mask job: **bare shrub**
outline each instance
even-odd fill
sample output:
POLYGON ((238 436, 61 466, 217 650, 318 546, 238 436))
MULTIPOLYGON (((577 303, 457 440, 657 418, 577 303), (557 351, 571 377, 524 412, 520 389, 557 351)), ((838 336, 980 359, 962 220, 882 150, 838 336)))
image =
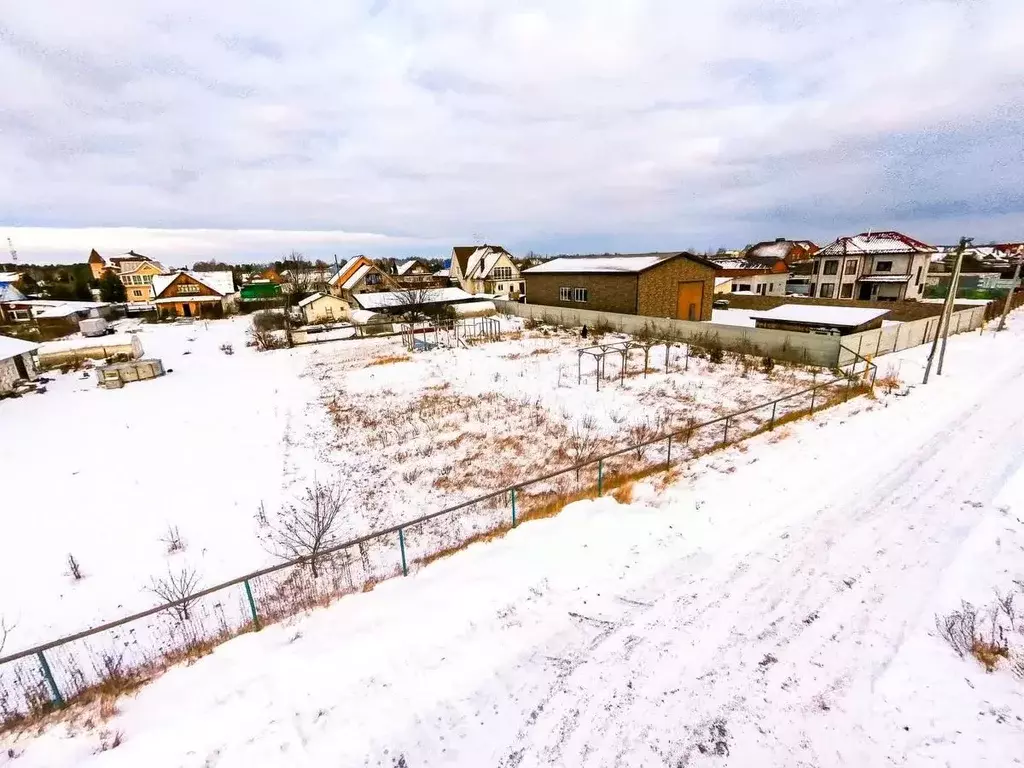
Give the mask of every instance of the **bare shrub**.
POLYGON ((634 455, 637 461, 643 460, 649 447, 648 442, 656 436, 657 432, 648 419, 631 424, 627 431, 628 443, 633 450, 634 455))
POLYGON ((254 313, 252 320, 252 329, 260 331, 275 331, 287 329, 287 320, 284 313, 265 310, 254 313))
POLYGON ((123 742, 123 733, 120 731, 109 732, 111 731, 103 731, 100 735, 100 743, 96 751, 97 754, 118 748, 123 742))
POLYGON ((81 580, 83 577, 80 564, 76 559, 73 554, 69 553, 67 558, 68 566, 68 574, 76 581, 81 580))
POLYGON ((574 465, 577 465, 576 478, 579 482, 580 470, 578 466, 587 462, 595 455, 599 442, 596 426, 596 422, 593 416, 587 415, 582 418, 573 425, 569 435, 567 449, 573 460, 574 465))
POLYGON ((894 374, 890 374, 876 379, 875 386, 882 389, 886 394, 890 394, 902 388, 903 382, 894 374))
POLYGON ((1009 659, 1009 648, 1004 629, 999 620, 1000 613, 1004 610, 1001 602, 997 601, 989 610, 988 623, 990 631, 987 638, 979 623, 979 609, 963 600, 960 609, 944 616, 936 616, 936 627, 941 638, 945 640, 961 658, 971 655, 984 665, 987 671, 993 671, 1000 659, 1009 659))
POLYGON ((184 623, 190 619, 190 611, 196 600, 193 596, 197 590, 200 580, 199 574, 193 569, 184 566, 176 573, 169 569, 166 577, 152 578, 148 590, 157 596, 165 603, 173 604, 170 609, 174 612, 180 622, 184 623))
POLYGON ((775 361, 770 356, 766 356, 762 358, 761 365, 761 370, 766 376, 770 376, 774 369, 775 365, 775 361))
POLYGON ((165 536, 160 539, 165 545, 167 554, 172 554, 185 551, 186 547, 186 542, 181 535, 178 526, 173 526, 169 524, 165 536))
POLYGON ((264 502, 261 501, 258 509, 254 516, 258 527, 263 528, 269 527, 269 521, 267 517, 266 510, 264 502))
POLYGON ((259 351, 267 351, 284 348, 288 346, 287 337, 282 338, 277 331, 257 329, 254 325, 248 332, 252 340, 252 344, 259 351))
POLYGON ((590 333, 595 339, 613 332, 614 328, 605 316, 602 315, 590 328, 590 333))
POLYGON ((271 553, 285 560, 300 560, 309 564, 314 578, 319 576, 318 562, 323 550, 334 542, 339 517, 347 502, 348 494, 338 482, 332 484, 322 483, 314 478, 313 483, 297 501, 281 507, 271 528, 267 543, 271 553))

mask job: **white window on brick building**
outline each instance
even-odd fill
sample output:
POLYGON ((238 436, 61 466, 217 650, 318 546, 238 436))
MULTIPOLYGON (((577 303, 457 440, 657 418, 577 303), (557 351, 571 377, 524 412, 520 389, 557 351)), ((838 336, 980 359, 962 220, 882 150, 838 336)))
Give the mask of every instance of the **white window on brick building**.
POLYGON ((568 287, 559 287, 559 300, 567 302, 572 300, 572 288, 568 287))
POLYGON ((573 288, 573 301, 580 303, 586 303, 588 300, 588 290, 584 288, 573 288))

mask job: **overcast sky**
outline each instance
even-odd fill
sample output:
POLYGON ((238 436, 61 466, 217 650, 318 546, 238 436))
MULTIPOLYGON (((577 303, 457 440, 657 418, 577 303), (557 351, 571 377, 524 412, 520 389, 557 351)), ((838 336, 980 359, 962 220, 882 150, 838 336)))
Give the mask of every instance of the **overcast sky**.
POLYGON ((454 244, 495 241, 515 251, 572 252, 731 247, 779 236, 826 241, 867 229, 897 228, 925 241, 1024 239, 1024 2, 1013 0, 719 0, 704 2, 609 0, 402 0, 278 1, 0 0, 0 235, 12 238, 24 262, 83 260, 93 246, 108 256, 131 249, 178 264, 211 258, 239 261, 277 257, 294 248, 313 258, 355 255, 442 255, 454 244))

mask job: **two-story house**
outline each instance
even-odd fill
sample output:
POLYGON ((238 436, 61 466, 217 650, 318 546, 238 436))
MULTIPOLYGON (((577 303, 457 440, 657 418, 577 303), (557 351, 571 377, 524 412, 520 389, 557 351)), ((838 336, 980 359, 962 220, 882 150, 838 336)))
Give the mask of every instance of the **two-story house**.
POLYGON ((124 285, 127 302, 132 304, 147 303, 153 300, 152 284, 155 276, 168 272, 162 264, 149 257, 130 251, 126 254, 105 260, 97 251, 91 250, 88 262, 93 278, 99 280, 107 270, 113 271, 124 285))
POLYGON ((453 248, 450 270, 450 278, 469 294, 481 293, 507 295, 513 300, 517 300, 526 294, 526 284, 510 253, 502 247, 487 244, 478 246, 457 246, 453 248))
POLYGON ((157 276, 153 282, 154 302, 162 315, 172 315, 180 317, 220 317, 234 299, 235 289, 232 271, 196 272, 183 270, 174 273, 157 276))
POLYGON ((383 271, 370 259, 364 256, 356 256, 346 262, 330 280, 328 284, 328 292, 352 305, 356 294, 399 290, 401 287, 394 278, 383 271))
POLYGON ((855 236, 841 238, 814 253, 814 269, 811 279, 809 295, 813 297, 867 301, 920 300, 924 295, 925 284, 931 258, 936 248, 898 232, 889 231, 861 233, 855 236))

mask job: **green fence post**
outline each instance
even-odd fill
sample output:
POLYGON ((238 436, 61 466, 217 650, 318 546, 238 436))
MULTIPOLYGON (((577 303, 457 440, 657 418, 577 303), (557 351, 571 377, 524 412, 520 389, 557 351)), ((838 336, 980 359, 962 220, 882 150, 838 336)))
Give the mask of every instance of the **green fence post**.
POLYGON ((729 417, 727 416, 724 423, 723 446, 727 444, 728 431, 729 423, 729 417))
POLYGON ((61 694, 49 665, 42 651, 37 651, 37 657, 40 663, 43 674, 51 691, 53 703, 59 708, 65 707, 65 701, 61 694))
POLYGON ((244 582, 244 586, 253 621, 254 626, 257 631, 261 628, 260 622, 256 606, 249 581, 247 578, 244 582))
POLYGON ((773 431, 774 427, 776 416, 776 410, 778 401, 777 400, 772 403, 772 411, 769 429, 773 431))
POLYGON ((668 437, 668 446, 666 467, 666 471, 670 470, 671 464, 672 437, 671 433, 668 437))
POLYGON ((816 388, 812 388, 812 394, 810 406, 810 414, 813 415, 814 411, 814 407, 816 392, 816 388))
POLYGON ((511 500, 512 522, 512 527, 516 527, 517 522, 516 517, 516 489, 512 487, 511 492, 511 500))
POLYGON ((599 497, 603 495, 603 460, 599 460, 598 465, 598 473, 597 494, 599 497))
POLYGON ((407 576, 408 572, 404 538, 404 533, 402 529, 398 529, 401 555, 403 576, 407 576))

